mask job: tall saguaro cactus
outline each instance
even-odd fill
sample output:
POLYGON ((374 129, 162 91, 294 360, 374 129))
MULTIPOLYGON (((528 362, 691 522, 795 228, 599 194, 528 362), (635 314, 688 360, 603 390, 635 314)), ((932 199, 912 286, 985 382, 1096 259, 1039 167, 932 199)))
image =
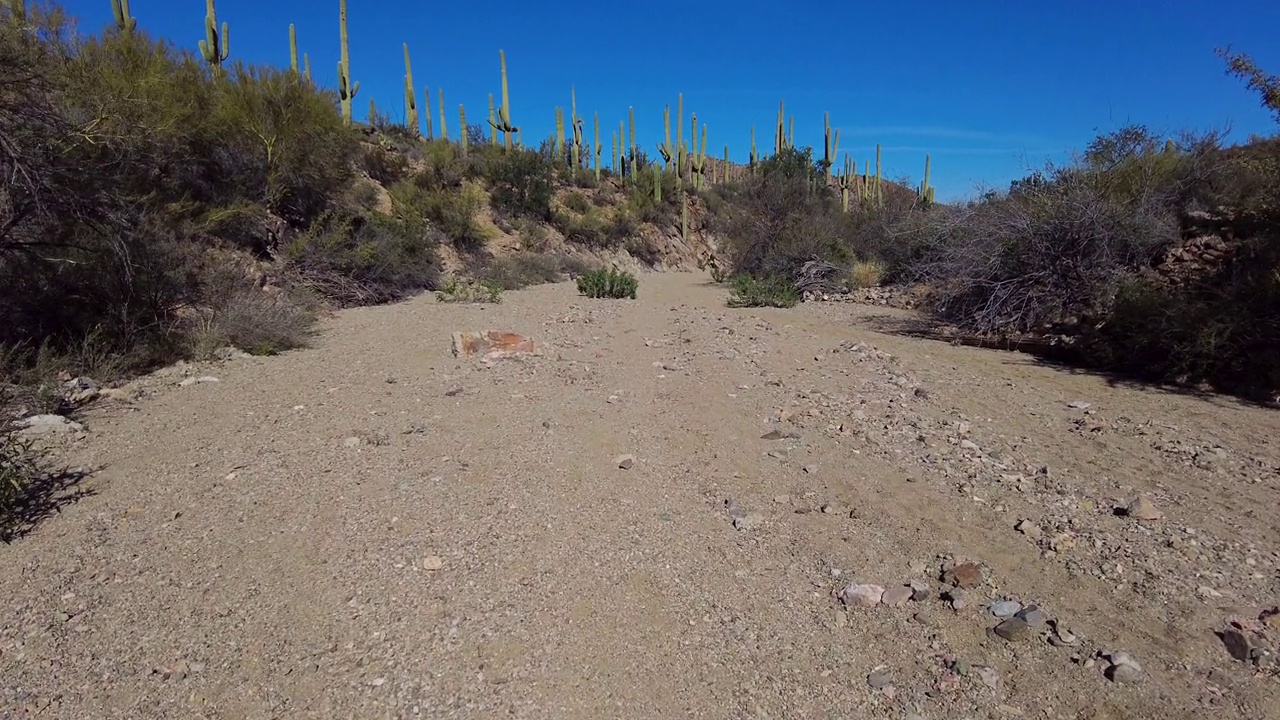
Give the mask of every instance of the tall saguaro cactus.
POLYGON ((207 0, 207 12, 205 20, 206 39, 200 41, 198 45, 201 53, 206 62, 210 65, 215 75, 220 74, 222 65, 229 56, 229 25, 224 21, 221 26, 221 33, 218 27, 214 0, 207 0))
POLYGON ((924 177, 920 187, 919 197, 927 204, 933 204, 934 200, 934 189, 930 183, 930 179, 931 159, 929 154, 926 154, 924 177))
POLYGON ((126 36, 132 33, 135 28, 137 23, 136 19, 130 16, 129 0, 111 0, 114 20, 119 31, 126 36))
POLYGON ((502 97, 502 104, 498 112, 498 122, 494 123, 491 119, 490 124, 497 130, 504 134, 504 146, 509 150, 512 146, 513 134, 518 136, 519 128, 512 125, 510 112, 506 64, 504 51, 500 50, 502 97))
POLYGON ((827 178, 832 177, 832 168, 835 163, 838 152, 839 137, 840 131, 836 128, 833 138, 832 129, 829 122, 829 113, 824 113, 824 152, 823 161, 827 178))
POLYGON ((290 22, 289 29, 289 37, 290 63, 291 69, 295 76, 299 75, 297 40, 296 26, 290 22))
POLYGON ((593 114, 594 122, 594 131, 595 135, 594 146, 594 151, 595 161, 594 165, 595 177, 597 184, 600 180, 601 174, 601 162, 602 146, 600 138, 600 130, 599 117, 598 112, 593 114))
POLYGON ((468 138, 466 117, 464 104, 459 104, 460 140, 461 153, 464 157, 468 152, 468 138))
POLYGON ((347 22, 347 0, 340 0, 340 50, 341 56, 338 66, 339 95, 344 119, 347 124, 352 124, 352 101, 357 94, 360 86, 359 81, 352 83, 350 75, 347 22))
POLYGON ((416 137, 420 132, 420 122, 417 109, 415 85, 414 85, 408 45, 404 42, 403 47, 406 68, 405 81, 405 93, 406 123, 412 135, 416 137))

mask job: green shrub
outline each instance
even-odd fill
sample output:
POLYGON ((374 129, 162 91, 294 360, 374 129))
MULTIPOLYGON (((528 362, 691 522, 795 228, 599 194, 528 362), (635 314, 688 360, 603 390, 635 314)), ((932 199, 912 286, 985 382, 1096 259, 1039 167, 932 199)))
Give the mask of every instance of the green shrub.
POLYGON ((22 510, 30 489, 39 480, 40 470, 31 443, 23 439, 7 414, 0 415, 0 541, 8 542, 23 523, 22 510))
POLYGON ((449 278, 441 289, 436 291, 437 301, 451 303, 501 303, 503 288, 487 281, 473 282, 462 282, 455 278, 449 278))
POLYGON ((297 283, 343 306, 365 305, 395 301, 439 285, 441 276, 440 266, 436 252, 437 241, 412 221, 376 214, 368 217, 331 214, 319 219, 308 232, 298 235, 287 248, 286 257, 289 269, 297 283))
POLYGON ((532 150, 516 148, 488 156, 484 169, 484 176, 490 185, 494 207, 516 214, 542 220, 550 220, 552 216, 552 201, 554 185, 554 166, 541 154, 532 150))
POLYGON ((568 241, 592 248, 606 248, 615 246, 617 238, 612 234, 614 226, 600 209, 588 206, 586 213, 577 216, 567 213, 558 213, 554 220, 568 241))
POLYGON ((587 212, 591 209, 592 205, 586 196, 580 193, 574 192, 568 195, 565 199, 564 204, 567 208, 579 214, 583 214, 587 212))
POLYGON ((515 290, 533 285, 557 282, 565 275, 573 276, 579 275, 587 270, 585 263, 573 257, 559 253, 547 253, 522 252, 514 255, 495 258, 478 274, 481 280, 506 290, 515 290))
POLYGON ((577 288, 580 293, 590 298, 637 299, 638 279, 628 272, 616 268, 598 269, 587 272, 577 278, 577 288))
POLYGON ((734 277, 731 283, 731 293, 727 302, 729 307, 761 307, 792 308, 799 302, 799 295, 789 281, 777 277, 758 279, 750 275, 741 274, 734 277))
POLYGON ((413 183, 402 182, 395 185, 389 190, 397 216, 416 227, 423 221, 431 223, 460 251, 475 252, 483 248, 487 239, 476 218, 485 205, 484 192, 472 183, 463 183, 460 187, 425 190, 413 183))

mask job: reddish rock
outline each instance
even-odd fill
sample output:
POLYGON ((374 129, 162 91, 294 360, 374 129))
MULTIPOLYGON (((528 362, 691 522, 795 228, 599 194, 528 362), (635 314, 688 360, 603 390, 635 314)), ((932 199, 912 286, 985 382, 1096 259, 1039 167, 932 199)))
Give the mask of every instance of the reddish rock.
POLYGON ((944 583, 963 589, 974 589, 981 585, 984 579, 981 568, 975 563, 970 562, 957 565, 944 573, 942 578, 944 583))
POLYGON ((455 332, 452 337, 452 353, 458 357, 471 357, 479 354, 487 361, 524 354, 532 354, 537 352, 537 347, 534 341, 527 337, 513 332, 494 330, 455 332))

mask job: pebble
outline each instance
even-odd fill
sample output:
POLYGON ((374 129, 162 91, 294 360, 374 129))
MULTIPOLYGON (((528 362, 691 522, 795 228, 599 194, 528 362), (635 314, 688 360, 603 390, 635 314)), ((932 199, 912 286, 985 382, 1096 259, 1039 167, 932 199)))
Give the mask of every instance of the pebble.
POLYGON ((892 684, 892 677, 887 669, 882 668, 874 671, 867 676, 867 683, 872 689, 879 690, 886 688, 892 684))
POLYGON ((881 599, 885 606, 896 607, 902 606, 910 602, 913 596, 913 589, 907 586, 896 586, 886 590, 881 599))
POLYGON ((1028 639, 1032 633, 1032 629, 1025 620, 1015 617, 1002 622, 994 628, 995 634, 1009 642, 1016 642, 1028 639))
POLYGON ((1112 664, 1105 672, 1106 676, 1114 682, 1121 684, 1128 684, 1139 682, 1142 678, 1142 669, 1139 663, 1124 652, 1110 653, 1108 657, 1112 664))
POLYGON ((1043 535, 1042 529, 1035 523, 1028 519, 1023 519, 1016 525, 1016 530, 1033 540, 1039 540, 1043 535))
POLYGON ((1143 495, 1134 500, 1127 506, 1125 514, 1139 521, 1147 521, 1145 522, 1157 521, 1163 518, 1163 515, 1151 500, 1143 495))
POLYGON ((430 556, 426 556, 423 560, 423 569, 429 571, 437 571, 443 569, 444 565, 443 557, 432 555, 430 556))
POLYGON ((1018 614, 1022 609, 1022 605, 1016 601, 1006 600, 993 603, 990 607, 990 611, 993 616, 1001 618, 1009 618, 1018 614))
POLYGON ((618 468, 625 470, 628 470, 634 467, 636 460, 635 456, 630 454, 623 454, 625 455, 620 455, 614 458, 614 461, 618 468))
POLYGON ((885 593, 885 589, 881 586, 870 584, 850 584, 841 591, 840 598, 845 605, 866 608, 871 608, 877 606, 885 593))
POLYGON ((980 566, 970 562, 957 565, 947 570, 943 575, 943 581, 955 587, 966 589, 972 589, 981 585, 984 579, 980 566))
POLYGON ((745 531, 757 528, 763 524, 765 519, 763 514, 759 512, 749 512, 744 515, 734 517, 733 522, 733 527, 739 531, 745 531))
POLYGON ((932 593, 930 586, 926 583, 919 581, 913 581, 910 585, 912 592, 912 600, 920 602, 928 599, 932 593))
POLYGON ((1049 618, 1045 612, 1035 605, 1030 605, 1016 612, 1016 617, 1024 622, 1034 630, 1043 630, 1048 628, 1049 618))

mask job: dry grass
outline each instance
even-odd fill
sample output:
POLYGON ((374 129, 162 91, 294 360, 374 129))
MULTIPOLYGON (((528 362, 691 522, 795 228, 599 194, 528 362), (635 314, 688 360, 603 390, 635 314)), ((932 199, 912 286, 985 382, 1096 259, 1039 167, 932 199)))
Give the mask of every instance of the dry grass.
POLYGON ((880 285, 886 273, 886 268, 884 264, 876 261, 856 261, 850 271, 849 278, 851 287, 857 289, 875 287, 880 285))

